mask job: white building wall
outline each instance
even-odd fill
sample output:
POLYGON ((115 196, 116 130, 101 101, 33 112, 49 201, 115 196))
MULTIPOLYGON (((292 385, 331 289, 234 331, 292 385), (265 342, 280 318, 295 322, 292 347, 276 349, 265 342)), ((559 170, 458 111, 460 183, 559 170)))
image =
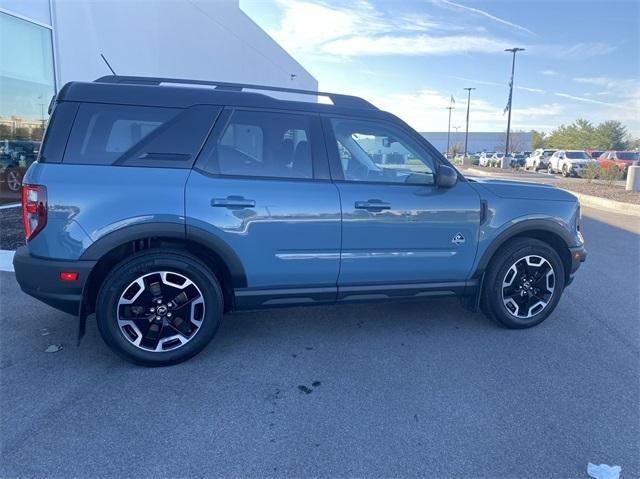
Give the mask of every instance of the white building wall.
POLYGON ((317 81, 240 9, 238 0, 138 0, 134 1, 112 0, 51 0, 57 84, 61 85, 72 80, 91 81, 110 72, 100 56, 102 52, 118 75, 154 76, 252 83, 317 90, 317 81))

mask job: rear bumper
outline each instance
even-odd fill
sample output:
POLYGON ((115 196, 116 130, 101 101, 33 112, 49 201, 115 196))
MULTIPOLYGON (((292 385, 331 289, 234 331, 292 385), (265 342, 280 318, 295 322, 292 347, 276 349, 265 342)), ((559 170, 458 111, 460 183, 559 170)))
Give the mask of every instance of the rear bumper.
POLYGON ((22 290, 27 294, 55 308, 70 314, 78 315, 83 293, 84 286, 92 269, 97 261, 68 261, 47 259, 31 256, 26 245, 16 250, 13 262, 16 278, 22 290), (61 281, 60 272, 78 272, 78 279, 74 281, 61 281))

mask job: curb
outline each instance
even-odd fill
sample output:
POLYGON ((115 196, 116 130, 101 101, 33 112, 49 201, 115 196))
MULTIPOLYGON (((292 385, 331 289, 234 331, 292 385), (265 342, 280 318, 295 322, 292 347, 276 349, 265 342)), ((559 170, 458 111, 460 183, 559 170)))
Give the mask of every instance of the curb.
MULTIPOLYGON (((640 217, 640 205, 622 202, 585 194, 576 192, 571 190, 566 189, 564 190, 577 197, 581 205, 612 212, 639 217, 640 217)), ((496 176, 484 171, 472 168, 468 168, 466 171, 470 173, 470 177, 474 174, 487 177, 496 176)), ((520 181, 516 178, 512 178, 516 181, 520 181)), ((527 181, 523 177, 522 181, 527 181)))
POLYGON ((634 216, 640 218, 640 205, 621 202, 575 192, 570 190, 564 190, 569 192, 578 198, 582 206, 588 206, 590 207, 622 214, 634 216))

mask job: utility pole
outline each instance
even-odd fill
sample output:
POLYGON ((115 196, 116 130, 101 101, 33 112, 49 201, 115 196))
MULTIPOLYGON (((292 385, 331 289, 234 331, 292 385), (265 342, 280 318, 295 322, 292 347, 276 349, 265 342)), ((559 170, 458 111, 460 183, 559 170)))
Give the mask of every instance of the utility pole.
POLYGON ((464 158, 466 159, 468 152, 468 144, 469 122, 470 100, 471 91, 476 89, 477 88, 468 87, 463 89, 468 91, 467 111, 466 114, 466 130, 465 137, 464 158))
POLYGON ((445 108, 449 110, 448 123, 448 127, 447 144, 447 148, 445 154, 448 158, 450 142, 451 119, 451 116, 452 110, 456 108, 452 106, 450 106, 445 108))
POLYGON ((504 111, 508 110, 508 114, 507 133, 505 151, 505 161, 508 156, 509 152, 510 130, 511 117, 512 103, 512 99, 514 79, 515 61, 516 53, 519 51, 524 51, 525 48, 517 48, 505 49, 505 52, 510 52, 513 54, 510 87, 509 97, 507 105, 504 111))

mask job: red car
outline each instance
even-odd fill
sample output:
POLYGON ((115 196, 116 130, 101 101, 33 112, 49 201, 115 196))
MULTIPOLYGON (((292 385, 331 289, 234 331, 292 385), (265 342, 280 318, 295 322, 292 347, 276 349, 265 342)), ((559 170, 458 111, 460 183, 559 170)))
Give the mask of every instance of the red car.
POLYGON ((640 153, 637 151, 606 151, 600 155, 597 160, 601 167, 608 168, 614 164, 618 166, 620 170, 626 172, 627 168, 640 159, 640 153))

